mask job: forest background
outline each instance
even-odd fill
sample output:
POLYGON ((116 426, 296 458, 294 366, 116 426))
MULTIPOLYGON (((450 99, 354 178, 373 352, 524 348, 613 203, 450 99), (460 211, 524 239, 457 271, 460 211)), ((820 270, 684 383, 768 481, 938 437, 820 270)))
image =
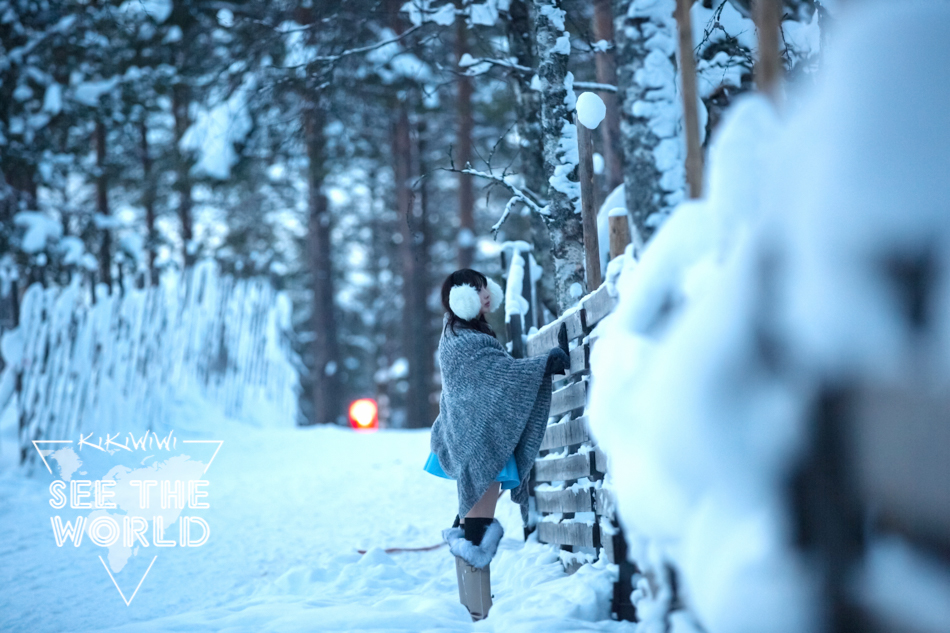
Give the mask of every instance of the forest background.
MULTIPOLYGON (((603 215, 616 205, 627 208, 635 247, 641 247, 687 193, 674 0, 431 2, 427 0, 280 1, 148 0, 69 2, 2 0, 0 13, 0 282, 24 290, 30 283, 65 286, 78 276, 91 294, 145 287, 211 258, 224 273, 240 278, 264 277, 293 299, 293 345, 300 376, 299 425, 343 421, 348 401, 369 395, 381 403, 384 423, 396 427, 428 427, 437 414, 439 373, 434 358, 441 320, 440 283, 451 270, 471 266, 499 279, 502 253, 529 246, 541 272, 538 293, 547 318, 560 314, 585 292, 573 109, 577 94, 595 90, 607 105, 607 117, 594 134, 596 202, 603 215)), ((724 111, 737 96, 752 89, 757 36, 748 1, 700 0, 690 10, 699 98, 700 137, 705 148, 724 111)), ((818 53, 830 14, 820 1, 785 1, 779 44, 788 80, 808 82, 820 64, 818 53)), ((14 327, 16 315, 0 310, 3 327, 14 327)), ((494 327, 504 339, 503 316, 492 315, 494 327)))

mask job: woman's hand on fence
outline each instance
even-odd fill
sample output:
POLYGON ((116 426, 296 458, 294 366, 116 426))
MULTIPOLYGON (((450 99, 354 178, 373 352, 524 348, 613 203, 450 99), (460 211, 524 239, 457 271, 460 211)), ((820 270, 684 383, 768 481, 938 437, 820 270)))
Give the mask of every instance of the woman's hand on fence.
POLYGON ((570 366, 570 356, 560 347, 555 347, 550 350, 548 356, 546 368, 547 373, 556 374, 566 373, 570 366))

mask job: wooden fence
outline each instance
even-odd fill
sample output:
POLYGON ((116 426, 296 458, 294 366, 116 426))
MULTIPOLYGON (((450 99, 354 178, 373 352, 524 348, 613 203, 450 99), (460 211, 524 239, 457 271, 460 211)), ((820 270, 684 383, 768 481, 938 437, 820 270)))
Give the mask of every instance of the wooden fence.
MULTIPOLYGON (((289 344, 291 302, 284 292, 277 292, 264 278, 237 279, 219 274, 215 263, 201 261, 175 282, 109 295, 101 284, 95 297, 78 276, 66 287, 31 285, 22 296, 18 327, 4 333, 3 350, 7 362, 0 385, 12 385, 17 409, 21 462, 36 463, 33 440, 71 438, 78 432, 110 433, 167 427, 168 405, 182 393, 196 390, 206 398, 221 405, 228 416, 252 413, 290 425, 296 423, 298 380, 289 344)), ((0 411, 9 404, 0 401, 0 411)))
POLYGON ((531 475, 532 505, 539 518, 536 526, 538 541, 559 546, 562 564, 568 573, 573 573, 584 564, 603 558, 619 566, 619 578, 615 586, 612 609, 619 619, 635 620, 635 612, 630 598, 635 567, 627 561, 624 537, 614 514, 614 499, 610 491, 604 487, 605 475, 608 471, 607 457, 592 437, 588 427, 587 406, 590 375, 590 350, 596 339, 592 334, 596 326, 615 307, 615 300, 603 284, 599 289, 587 296, 574 308, 525 338, 521 336, 521 319, 509 319, 508 330, 513 355, 529 357, 548 353, 551 348, 560 345, 569 349, 570 367, 568 373, 555 376, 548 425, 531 475))

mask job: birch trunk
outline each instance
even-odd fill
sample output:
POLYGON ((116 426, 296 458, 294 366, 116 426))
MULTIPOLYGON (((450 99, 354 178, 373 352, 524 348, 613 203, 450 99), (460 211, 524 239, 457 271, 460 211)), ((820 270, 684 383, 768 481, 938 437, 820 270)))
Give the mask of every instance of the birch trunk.
POLYGON ((614 6, 617 58, 618 90, 621 114, 621 141, 624 157, 624 177, 626 205, 632 221, 643 241, 647 241, 654 231, 684 196, 685 174, 685 151, 682 135, 682 111, 676 79, 675 55, 677 44, 676 23, 674 19, 675 0, 618 0, 614 6))
POLYGON ((579 205, 580 189, 576 179, 577 155, 577 137, 572 118, 575 102, 571 77, 567 71, 570 48, 570 41, 564 25, 565 15, 558 0, 534 0, 535 41, 537 49, 539 83, 541 99, 541 130, 545 174, 548 178, 548 214, 544 216, 551 240, 551 252, 554 258, 555 292, 559 315, 574 304, 585 292, 583 234, 579 205))
MULTIPOLYGON (((544 163, 540 97, 539 93, 531 88, 532 74, 514 71, 512 84, 516 92, 517 102, 518 130, 521 144, 521 169, 527 188, 543 198, 547 196, 548 186, 544 163)), ((533 212, 530 216, 531 235, 534 257, 543 270, 538 286, 539 300, 553 315, 558 312, 555 290, 555 271, 551 240, 547 226, 541 217, 533 212)), ((522 0, 512 0, 509 7, 507 26, 507 34, 510 52, 515 58, 518 65, 527 68, 535 68, 537 60, 529 4, 522 0)))

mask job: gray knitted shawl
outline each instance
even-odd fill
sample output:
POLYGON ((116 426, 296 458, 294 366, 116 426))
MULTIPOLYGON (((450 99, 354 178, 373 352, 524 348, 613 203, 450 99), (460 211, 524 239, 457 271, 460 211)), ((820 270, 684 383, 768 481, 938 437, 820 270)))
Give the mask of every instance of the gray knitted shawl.
POLYGON ((464 517, 487 490, 513 453, 521 481, 511 492, 511 500, 520 505, 523 524, 527 526, 530 470, 538 454, 546 427, 551 398, 551 375, 546 372, 547 354, 525 359, 514 359, 497 339, 487 334, 457 326, 455 334, 446 324, 448 319, 446 315, 439 347, 442 381, 440 412, 432 426, 430 445, 444 471, 458 482, 459 516, 464 517))

